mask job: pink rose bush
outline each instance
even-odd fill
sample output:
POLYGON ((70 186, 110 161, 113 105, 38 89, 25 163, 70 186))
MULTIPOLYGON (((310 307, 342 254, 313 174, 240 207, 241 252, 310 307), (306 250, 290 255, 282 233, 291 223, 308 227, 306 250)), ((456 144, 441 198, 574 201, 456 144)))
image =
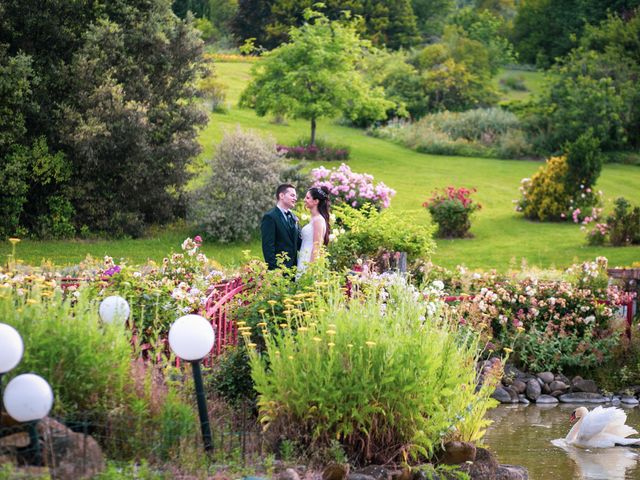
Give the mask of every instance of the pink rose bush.
POLYGON ((371 204, 378 210, 390 207, 391 198, 396 195, 396 191, 388 187, 382 182, 374 183, 374 178, 371 174, 353 172, 347 165, 343 163, 339 167, 330 169, 321 166, 312 170, 311 175, 314 187, 327 187, 332 197, 331 198, 333 203, 343 203, 354 208, 360 208, 367 204, 371 204))

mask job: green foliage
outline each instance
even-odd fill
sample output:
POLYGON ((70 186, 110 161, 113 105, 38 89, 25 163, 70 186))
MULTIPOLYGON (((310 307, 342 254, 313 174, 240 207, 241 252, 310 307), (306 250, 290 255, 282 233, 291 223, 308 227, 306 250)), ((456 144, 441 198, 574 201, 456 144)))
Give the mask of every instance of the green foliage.
POLYGON ((561 220, 566 211, 571 195, 567 190, 565 181, 568 171, 568 166, 565 157, 553 157, 529 179, 524 179, 521 188, 522 197, 518 204, 518 208, 526 218, 543 221, 556 220, 561 220))
POLYGON ((378 137, 391 139, 411 148, 425 153, 506 158, 516 158, 531 155, 532 148, 524 137, 520 122, 514 114, 498 108, 468 110, 464 112, 441 112, 427 115, 418 121, 413 123, 391 122, 384 126, 371 130, 371 134, 378 137))
POLYGON ((127 385, 129 378, 130 345, 128 332, 119 325, 102 325, 99 319, 97 302, 89 300, 90 296, 83 289, 65 298, 59 290, 52 292, 50 287, 34 285, 30 288, 13 291, 9 288, 0 288, 0 315, 5 322, 15 327, 21 335, 25 344, 25 353, 21 362, 11 375, 35 371, 49 382, 54 392, 55 399, 53 413, 59 415, 71 415, 86 411, 105 413, 125 403, 127 385))
MULTIPOLYGON (((256 394, 251 376, 248 353, 245 348, 241 346, 239 347, 230 347, 221 355, 217 359, 215 365, 211 374, 208 378, 208 388, 229 403, 237 408, 249 408, 247 404, 255 404, 256 398, 256 394)), ((247 323, 255 325, 259 322, 249 322, 247 323)), ((239 320, 246 322, 248 320, 239 320)))
POLYGON ((308 19, 314 23, 305 23, 301 28, 293 28, 290 33, 291 41, 270 52, 253 70, 254 79, 242 94, 241 104, 254 107, 258 115, 263 116, 269 112, 309 120, 311 124, 310 144, 315 144, 316 123, 317 119, 342 113, 350 118, 365 107, 370 118, 382 119, 391 103, 384 99, 382 89, 371 88, 356 68, 357 61, 370 44, 358 38, 355 22, 343 23, 328 20, 324 15, 308 11, 308 19))
MULTIPOLYGON (((200 110, 195 96, 194 81, 199 70, 202 43, 192 25, 176 18, 168 2, 161 0, 98 4, 94 3, 72 4, 62 0, 48 2, 34 15, 30 5, 11 0, 3 3, 3 26, 0 30, 0 44, 8 44, 8 52, 19 52, 25 63, 21 79, 30 81, 23 89, 23 103, 15 125, 29 125, 28 129, 16 143, 24 149, 36 149, 35 144, 44 138, 39 155, 21 151, 23 158, 38 157, 33 160, 21 160, 29 178, 25 203, 21 199, 25 194, 17 193, 12 211, 22 202, 24 211, 20 216, 21 226, 36 234, 69 235, 73 228, 86 226, 93 230, 115 236, 140 234, 147 223, 170 221, 183 207, 183 188, 188 178, 186 164, 199 150, 195 129, 207 120, 200 110), (68 176, 45 182, 37 174, 37 163, 46 158, 48 164, 56 162, 68 176), (24 73, 29 64, 32 74, 24 73)), ((24 84, 13 78, 16 88, 24 84)))
POLYGON ((469 196, 477 190, 471 189, 448 187, 441 192, 436 191, 432 197, 422 205, 430 212, 432 219, 438 226, 437 236, 441 238, 463 238, 470 235, 469 232, 471 225, 470 217, 477 210, 481 208, 480 204, 474 202, 469 196))
POLYGON ((579 136, 575 142, 565 145, 564 149, 566 153, 566 157, 568 169, 566 180, 566 185, 568 189, 575 188, 576 185, 583 185, 586 189, 594 186, 600 174, 602 168, 603 158, 600 149, 600 143, 598 139, 593 137, 592 131, 590 130, 579 136))
POLYGON ((614 205, 614 210, 611 215, 607 217, 607 222, 609 238, 612 245, 617 246, 624 246, 634 244, 640 244, 640 206, 633 207, 625 198, 621 197, 615 200, 614 205))
POLYGON ((262 215, 274 205, 275 187, 283 181, 286 167, 283 158, 277 151, 273 139, 264 139, 255 133, 238 129, 234 132, 228 132, 218 146, 214 158, 209 161, 210 168, 207 182, 192 194, 193 199, 189 206, 189 216, 193 223, 210 237, 222 242, 228 242, 239 239, 245 241, 249 240, 258 229, 262 215))
POLYGON ((324 283, 321 288, 322 296, 316 297, 308 316, 292 313, 285 327, 265 336, 266 350, 262 356, 250 349, 252 374, 259 395, 260 419, 270 431, 304 442, 304 446, 314 451, 336 439, 340 441, 349 458, 359 462, 371 462, 374 451, 378 462, 427 457, 445 440, 479 438, 482 434, 464 429, 477 412, 481 415, 494 404, 488 397, 490 386, 476 392, 475 354, 477 346, 474 340, 458 331, 448 320, 435 316, 424 317, 427 305, 418 292, 398 279, 385 285, 384 291, 372 285, 354 292, 349 300, 338 283, 324 283), (295 333, 289 326, 297 326, 295 333))
POLYGON ((340 233, 328 246, 329 260, 332 266, 337 269, 350 268, 361 258, 375 258, 381 253, 406 252, 411 261, 426 258, 433 252, 435 245, 431 237, 432 231, 431 227, 419 225, 388 209, 380 212, 368 204, 359 209, 355 209, 345 205, 336 206, 333 211, 337 219, 337 224, 343 227, 345 233, 340 233))
POLYGON ((416 16, 416 21, 418 29, 424 38, 435 37, 440 36, 446 23, 447 16, 454 11, 457 3, 453 0, 412 0, 413 11, 416 16))

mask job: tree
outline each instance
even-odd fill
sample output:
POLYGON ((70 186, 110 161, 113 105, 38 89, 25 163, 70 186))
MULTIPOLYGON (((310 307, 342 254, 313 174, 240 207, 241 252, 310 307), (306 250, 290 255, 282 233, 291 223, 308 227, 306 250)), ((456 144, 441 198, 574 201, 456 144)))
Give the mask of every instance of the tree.
POLYGON ((446 23, 447 16, 453 12, 456 6, 456 0, 412 0, 412 6, 416 21, 417 27, 423 38, 428 39, 440 36, 446 23))
POLYGON ((18 0, 4 0, 0 32, 0 43, 7 44, 7 55, 28 55, 35 80, 31 82, 29 100, 35 107, 24 106, 19 109, 26 131, 20 142, 21 158, 25 159, 29 188, 20 217, 21 226, 36 234, 69 234, 73 227, 84 227, 113 234, 138 235, 146 223, 167 221, 183 207, 183 188, 187 179, 185 163, 199 151, 196 128, 207 120, 195 98, 194 81, 200 69, 202 44, 191 25, 176 18, 167 0, 133 0, 126 2, 70 2, 66 0, 52 0, 39 5, 18 0))
POLYGON ((310 121, 311 130, 310 143, 315 144, 317 119, 324 117, 331 117, 341 113, 350 119, 366 105, 369 116, 375 120, 384 118, 386 109, 391 107, 392 103, 384 99, 382 88, 371 88, 356 68, 358 60, 370 46, 369 42, 361 40, 356 33, 356 26, 354 22, 343 23, 329 20, 322 14, 308 10, 307 15, 308 21, 314 21, 290 30, 291 41, 282 45, 265 56, 264 60, 255 66, 253 72, 254 78, 241 95, 241 105, 254 107, 258 115, 263 116, 270 112, 288 115, 294 118, 302 118, 310 121))

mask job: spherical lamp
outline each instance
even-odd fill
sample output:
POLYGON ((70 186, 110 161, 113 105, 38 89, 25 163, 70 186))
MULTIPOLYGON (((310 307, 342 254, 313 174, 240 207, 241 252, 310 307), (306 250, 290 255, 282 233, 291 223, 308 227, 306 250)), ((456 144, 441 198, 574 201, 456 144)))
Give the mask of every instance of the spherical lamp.
POLYGON ((190 314, 179 318, 171 325, 168 337, 169 343, 171 348, 178 357, 188 361, 193 361, 202 359, 210 352, 214 344, 215 336, 213 328, 210 322, 200 315, 190 314))
POLYGON ((0 376, 5 373, 13 369, 20 361, 24 351, 24 347, 22 339, 19 333, 11 326, 6 324, 0 323, 0 376))
POLYGON ((10 381, 5 389, 3 397, 4 406, 8 414, 17 421, 22 422, 30 422, 39 420, 45 417, 49 412, 53 404, 53 393, 51 388, 47 382, 40 376, 33 374, 22 374, 14 378, 10 381))
POLYGON ((108 323, 115 323, 113 322, 123 323, 128 319, 130 312, 130 308, 128 302, 120 296, 114 295, 106 298, 100 303, 99 314, 103 322, 108 323))

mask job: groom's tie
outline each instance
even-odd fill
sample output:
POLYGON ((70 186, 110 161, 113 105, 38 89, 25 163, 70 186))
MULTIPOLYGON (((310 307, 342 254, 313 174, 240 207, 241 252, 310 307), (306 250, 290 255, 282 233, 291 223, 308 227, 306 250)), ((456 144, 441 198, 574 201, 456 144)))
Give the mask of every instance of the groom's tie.
POLYGON ((295 221, 291 212, 287 210, 286 215, 285 213, 288 223, 289 227, 292 231, 295 227, 295 221))

